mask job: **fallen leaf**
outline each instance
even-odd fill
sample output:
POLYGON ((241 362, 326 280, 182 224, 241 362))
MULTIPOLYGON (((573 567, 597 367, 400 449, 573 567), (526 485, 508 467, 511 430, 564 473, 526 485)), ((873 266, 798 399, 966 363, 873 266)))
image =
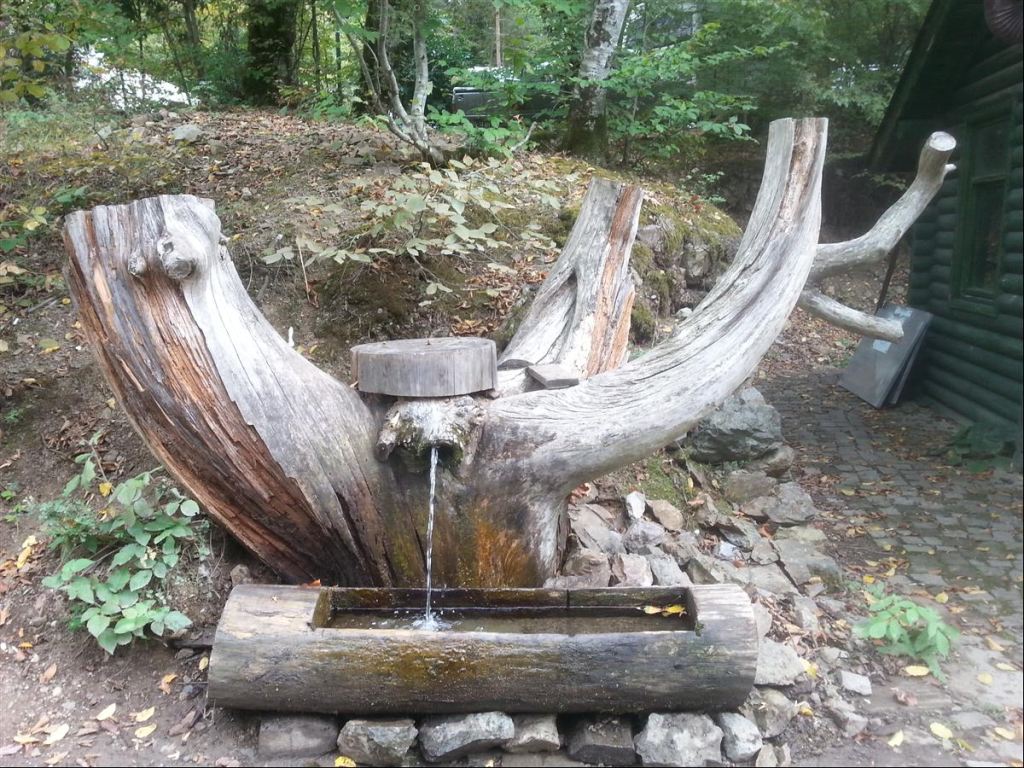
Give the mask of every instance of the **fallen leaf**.
POLYGON ((22 569, 26 564, 33 552, 33 548, 37 545, 37 538, 33 535, 29 535, 24 541, 21 546, 21 550, 15 564, 18 570, 22 569))
POLYGON ((12 744, 0 746, 0 757, 11 756, 20 752, 22 748, 22 744, 12 744))
POLYGON ((47 765, 54 766, 61 762, 67 757, 68 753, 67 751, 55 754, 49 758, 44 761, 47 765))
POLYGON ((334 766, 337 768, 355 768, 356 764, 352 759, 344 755, 340 755, 334 759, 334 766))
POLYGON ((144 739, 151 735, 156 729, 156 725, 150 725, 146 726, 143 726, 135 730, 134 734, 136 738, 140 739, 144 739))
POLYGON ((25 745, 30 744, 37 743, 41 740, 29 734, 15 734, 12 740, 21 745, 25 745))
POLYGON ((1000 662, 995 665, 997 669, 1010 672, 1016 671, 1016 668, 1012 665, 1008 663, 1004 662, 1000 662))
POLYGON ((48 735, 42 743, 47 746, 55 744, 66 736, 70 729, 70 724, 62 724, 45 729, 48 735))
POLYGON ((159 685, 160 690, 165 694, 169 694, 172 692, 171 683, 179 676, 174 673, 169 673, 171 674, 164 675, 159 685))
POLYGON ((155 713, 155 707, 148 707, 150 708, 134 713, 133 716, 135 722, 140 723, 148 721, 155 713))
POLYGON ((985 641, 989 649, 997 652, 1001 652, 1005 650, 1004 646, 1003 646, 990 636, 986 636, 985 641))
POLYGON ((106 720, 112 716, 116 710, 117 706, 116 703, 111 703, 100 712, 95 718, 95 720, 103 722, 102 721, 106 720))
POLYGON ((209 657, 204 655, 199 661, 198 668, 201 671, 205 670, 209 664, 209 657))
POLYGON ((995 733, 1004 739, 1012 741, 1015 740, 1015 736, 1014 732, 1007 728, 1001 726, 994 728, 995 733))
POLYGON ((172 726, 168 732, 168 736, 175 736, 183 734, 189 731, 201 717, 202 713, 200 709, 196 708, 189 711, 176 725, 172 726))
POLYGON ((55 675, 57 671, 57 664, 53 662, 40 676, 40 682, 45 684, 52 680, 55 675))
POLYGON ((930 672, 929 667, 918 665, 911 665, 904 668, 904 673, 909 676, 916 677, 920 677, 927 676, 930 672))
POLYGON ((983 672, 977 675, 978 681, 984 685, 992 685, 993 681, 993 677, 988 672, 983 672))
POLYGON ((893 689, 896 701, 902 705, 907 706, 917 706, 918 701, 915 695, 898 688, 893 689))
POLYGON ((952 739, 953 735, 949 728, 942 724, 937 722, 932 722, 929 727, 931 732, 937 737, 943 739, 952 739))
POLYGON ((895 748, 900 746, 904 741, 904 734, 903 730, 898 730, 887 742, 889 746, 895 748))

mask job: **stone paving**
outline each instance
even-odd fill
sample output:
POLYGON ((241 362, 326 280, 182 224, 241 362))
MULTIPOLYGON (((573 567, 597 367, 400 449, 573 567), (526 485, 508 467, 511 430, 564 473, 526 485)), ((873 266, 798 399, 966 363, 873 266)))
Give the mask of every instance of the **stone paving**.
MULTIPOLYGON (((757 381, 757 385, 782 415, 785 437, 800 454, 797 464, 804 473, 801 480, 825 509, 843 510, 848 525, 860 525, 877 546, 864 557, 895 556, 908 560, 907 570, 888 580, 892 586, 920 586, 933 595, 945 591, 950 597, 948 605, 962 627, 997 633, 1014 642, 1013 654, 1020 662, 1024 627, 1022 588, 1024 565, 1024 526, 1022 522, 1022 480, 1020 473, 998 470, 975 474, 949 464, 945 449, 959 426, 927 407, 909 401, 887 410, 876 410, 836 384, 838 371, 828 369, 798 376, 757 381)), ((858 542, 853 538, 844 559, 853 560, 858 542)))

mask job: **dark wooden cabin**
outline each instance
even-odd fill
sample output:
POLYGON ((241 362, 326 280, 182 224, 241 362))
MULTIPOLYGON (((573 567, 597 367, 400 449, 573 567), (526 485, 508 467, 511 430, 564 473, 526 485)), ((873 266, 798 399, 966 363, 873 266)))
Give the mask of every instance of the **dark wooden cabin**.
POLYGON ((913 229, 909 303, 934 315, 915 374, 918 387, 928 398, 967 419, 1021 430, 1022 392, 1024 261, 1022 257, 1022 94, 1021 2, 1017 0, 934 0, 872 148, 872 167, 893 171, 912 171, 923 140, 935 129, 954 134, 959 146, 952 159, 958 167, 913 229))

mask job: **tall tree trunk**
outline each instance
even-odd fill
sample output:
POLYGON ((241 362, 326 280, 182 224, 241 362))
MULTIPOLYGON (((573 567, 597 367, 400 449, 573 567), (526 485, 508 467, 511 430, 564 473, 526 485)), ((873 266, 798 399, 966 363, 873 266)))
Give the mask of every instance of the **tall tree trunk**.
POLYGON ((494 13, 494 28, 495 44, 494 48, 495 56, 495 66, 500 68, 504 66, 503 48, 502 41, 502 22, 501 15, 502 7, 500 3, 496 3, 494 13))
POLYGON ((204 76, 204 66, 201 33, 197 15, 196 0, 182 0, 183 17, 185 22, 186 42, 195 77, 201 80, 204 76))
POLYGON ((250 101, 257 104, 272 104, 278 99, 278 84, 290 80, 292 53, 296 37, 296 24, 300 0, 249 0, 248 25, 248 63, 243 80, 243 92, 250 101))
POLYGON ((409 400, 362 394, 328 376, 288 346, 251 303, 228 255, 211 202, 188 196, 163 196, 67 217, 68 283, 80 311, 81 325, 116 396, 157 457, 204 506, 258 556, 288 578, 352 584, 422 585, 428 480, 420 468, 440 425, 462 442, 446 452, 438 481, 439 511, 434 534, 434 571, 439 585, 534 586, 553 573, 562 555, 566 498, 573 487, 652 452, 683 433, 745 380, 781 329, 800 294, 815 255, 820 215, 820 181, 826 122, 777 120, 770 133, 763 186, 733 266, 673 337, 637 360, 622 365, 632 292, 627 265, 643 197, 638 189, 595 180, 569 242, 499 366, 499 397, 409 400), (557 362, 578 372, 582 382, 566 390, 537 390, 524 383, 525 364, 557 362), (396 423, 404 435, 395 450, 376 451, 392 445, 396 423))
POLYGON ((564 143, 566 150, 601 163, 607 155, 606 91, 603 82, 610 74, 612 58, 617 46, 630 0, 595 0, 593 15, 586 33, 585 46, 578 76, 583 83, 575 87, 569 110, 567 131, 564 143))
POLYGON ((317 11, 316 0, 310 0, 310 6, 312 30, 312 51, 314 63, 314 72, 315 90, 318 95, 321 93, 322 85, 321 52, 319 34, 318 15, 317 11))

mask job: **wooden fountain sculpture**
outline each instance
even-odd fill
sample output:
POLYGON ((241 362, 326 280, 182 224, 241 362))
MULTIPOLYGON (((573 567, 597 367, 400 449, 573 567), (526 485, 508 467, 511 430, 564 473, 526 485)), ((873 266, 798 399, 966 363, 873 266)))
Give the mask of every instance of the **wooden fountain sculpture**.
MULTIPOLYGON (((922 153, 919 181, 870 234, 846 244, 818 247, 821 173, 828 123, 823 119, 783 119, 771 124, 763 183, 734 263, 693 315, 666 341, 638 359, 624 364, 633 291, 627 264, 643 200, 639 188, 594 180, 567 244, 498 365, 495 388, 483 395, 408 400, 362 392, 329 376, 288 346, 251 302, 231 262, 212 202, 189 196, 164 196, 72 214, 67 220, 68 280, 85 332, 111 388, 150 448, 184 487, 247 547, 289 581, 390 587, 423 585, 427 490, 423 458, 440 428, 450 439, 443 466, 434 552, 435 583, 441 586, 538 586, 555 571, 562 555, 566 498, 575 486, 650 454, 690 428, 750 376, 798 301, 835 319, 836 306, 816 293, 802 293, 809 275, 835 269, 835 263, 883 257, 942 182, 953 141, 943 134, 934 135, 922 153), (580 383, 560 389, 539 389, 526 368, 553 364, 578 375, 580 383)), ((842 307, 845 325, 881 335, 875 320, 842 307)))

